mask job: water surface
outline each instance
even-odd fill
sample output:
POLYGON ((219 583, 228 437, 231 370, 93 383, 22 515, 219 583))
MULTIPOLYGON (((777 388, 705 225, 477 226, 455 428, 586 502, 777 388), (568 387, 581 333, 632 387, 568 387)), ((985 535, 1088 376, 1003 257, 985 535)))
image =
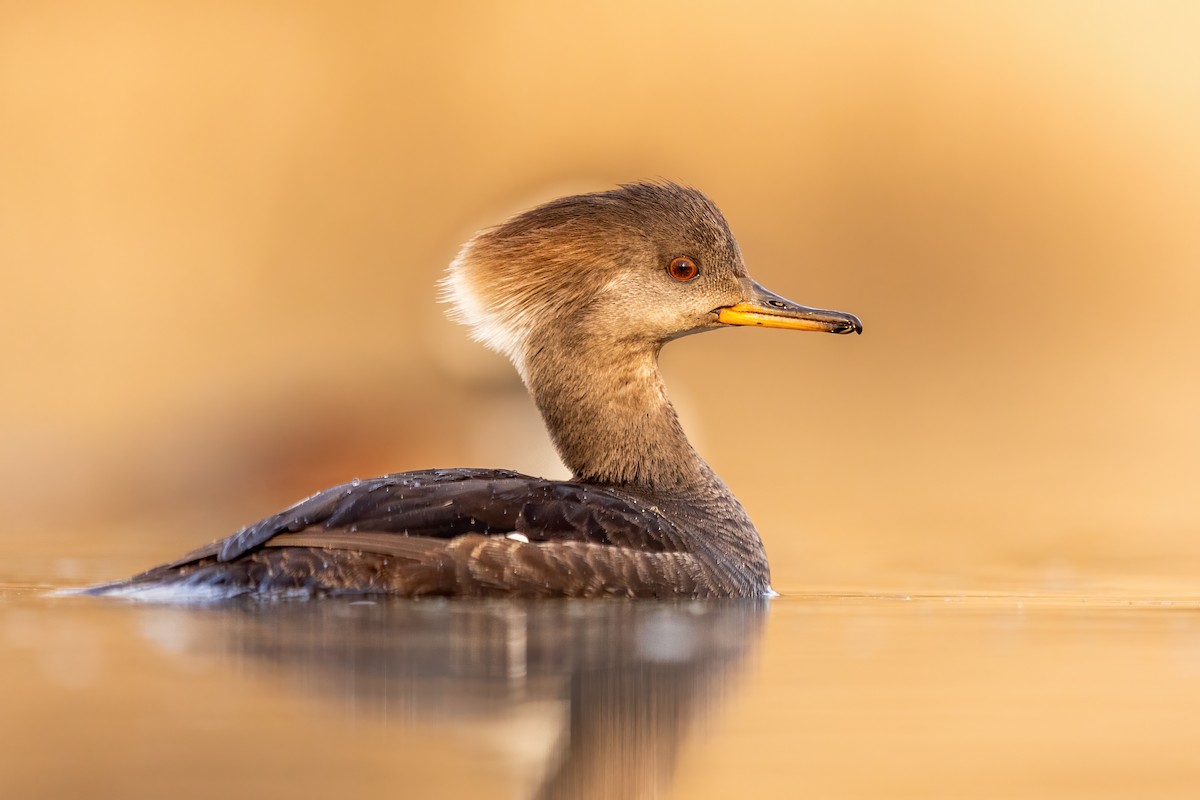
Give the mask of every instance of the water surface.
POLYGON ((0 590, 0 676, 5 712, 0 723, 0 796, 7 797, 443 797, 732 797, 756 792, 788 797, 1193 797, 1200 784, 1200 605, 1195 598, 969 594, 914 597, 867 592, 797 594, 759 603, 357 601, 241 602, 191 607, 48 595, 43 587, 11 584, 0 590))

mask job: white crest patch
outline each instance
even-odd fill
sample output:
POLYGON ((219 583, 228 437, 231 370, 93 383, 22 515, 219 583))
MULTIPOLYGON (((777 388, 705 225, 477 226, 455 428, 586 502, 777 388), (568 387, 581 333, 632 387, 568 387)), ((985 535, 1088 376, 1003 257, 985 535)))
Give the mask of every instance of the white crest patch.
POLYGON ((471 330, 471 337, 488 348, 509 357, 524 380, 524 342, 527 332, 523 311, 503 302, 495 308, 487 308, 472 284, 468 263, 471 256, 473 241, 463 246, 458 255, 449 265, 446 276, 440 282, 440 300, 451 305, 448 315, 454 321, 467 325, 471 330))

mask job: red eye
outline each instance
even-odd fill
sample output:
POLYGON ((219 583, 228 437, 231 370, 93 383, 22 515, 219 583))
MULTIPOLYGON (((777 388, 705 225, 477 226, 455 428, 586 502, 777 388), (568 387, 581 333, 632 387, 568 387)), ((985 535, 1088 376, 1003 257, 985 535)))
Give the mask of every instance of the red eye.
POLYGON ((695 278, 699 273, 699 269, 695 262, 689 257, 681 256, 671 260, 668 267, 668 273, 674 278, 683 282, 689 281, 695 278))

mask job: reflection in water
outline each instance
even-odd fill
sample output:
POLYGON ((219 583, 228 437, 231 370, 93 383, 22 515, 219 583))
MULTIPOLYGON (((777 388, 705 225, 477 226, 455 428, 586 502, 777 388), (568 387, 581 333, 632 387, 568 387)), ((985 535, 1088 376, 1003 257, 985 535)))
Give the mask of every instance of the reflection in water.
POLYGON ((1195 596, 1140 599, 1109 595, 804 596, 771 601, 769 613, 757 606, 641 603, 354 603, 344 600, 272 605, 172 606, 53 596, 0 589, 0 798, 119 797, 125 800, 212 800, 216 798, 635 797, 661 793, 674 797, 1016 798, 1195 797, 1200 778, 1194 743, 1200 736, 1200 603, 1195 596), (722 705, 719 724, 696 724, 716 702, 722 705))
MULTIPOLYGON (((279 670, 288 682, 351 705, 356 713, 403 719, 483 721, 530 704, 554 704, 561 709, 557 729, 543 746, 536 798, 644 797, 656 795, 671 777, 680 743, 692 719, 712 706, 761 634, 768 604, 751 601, 709 603, 549 602, 326 601, 259 605, 251 602, 214 609, 224 622, 198 645, 219 648, 252 667, 257 664, 279 670)), ((538 748, 537 738, 524 729, 513 729, 512 748, 538 748)))

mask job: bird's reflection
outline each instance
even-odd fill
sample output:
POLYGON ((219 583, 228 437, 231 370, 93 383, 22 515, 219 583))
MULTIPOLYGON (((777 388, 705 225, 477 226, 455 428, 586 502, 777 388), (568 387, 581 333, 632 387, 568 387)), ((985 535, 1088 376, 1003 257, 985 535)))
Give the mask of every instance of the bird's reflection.
POLYGON ((563 708, 533 798, 653 797, 669 782, 681 741, 692 721, 721 697, 761 634, 768 604, 754 601, 690 602, 440 602, 328 600, 308 603, 243 604, 224 607, 218 646, 240 662, 268 665, 294 678, 291 682, 353 707, 356 714, 431 720, 486 718, 530 704, 553 702, 563 708))

